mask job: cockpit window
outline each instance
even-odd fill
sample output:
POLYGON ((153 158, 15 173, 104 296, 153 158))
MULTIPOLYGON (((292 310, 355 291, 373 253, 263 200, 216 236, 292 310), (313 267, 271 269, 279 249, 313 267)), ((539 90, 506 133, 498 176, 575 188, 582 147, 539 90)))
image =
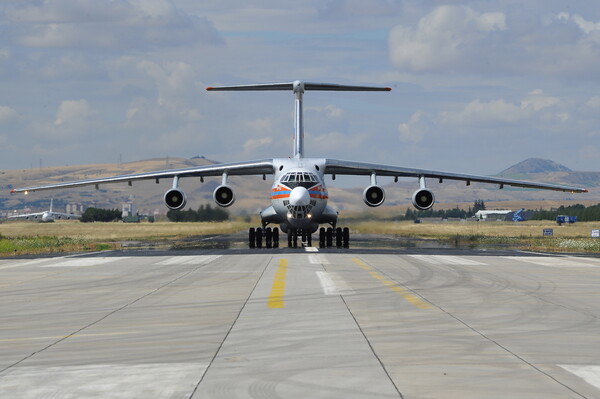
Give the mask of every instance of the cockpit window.
POLYGON ((316 175, 312 173, 304 172, 289 172, 281 178, 281 182, 304 183, 318 183, 319 181, 316 175))

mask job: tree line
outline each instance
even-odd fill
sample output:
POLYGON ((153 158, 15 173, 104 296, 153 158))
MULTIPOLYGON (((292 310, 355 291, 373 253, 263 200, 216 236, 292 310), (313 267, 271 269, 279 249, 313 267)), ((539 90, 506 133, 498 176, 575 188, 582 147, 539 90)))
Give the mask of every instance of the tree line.
POLYGON ((84 212, 79 220, 84 223, 91 222, 111 222, 117 220, 121 220, 122 216, 122 212, 117 209, 105 209, 92 207, 88 207, 84 212))
POLYGON ((409 208, 408 207, 404 215, 399 215, 395 220, 415 220, 423 218, 456 218, 465 219, 473 216, 480 210, 486 210, 486 208, 484 200, 475 200, 473 206, 468 208, 467 210, 461 209, 458 206, 454 208, 445 210, 437 210, 431 209, 422 211, 409 208))
POLYGON ((209 204, 207 205, 201 205, 196 211, 190 208, 184 211, 178 210, 171 210, 167 212, 167 217, 170 221, 177 222, 213 222, 229 220, 229 213, 223 209, 219 208, 214 208, 209 204))
POLYGON ((574 204, 576 205, 564 206, 560 206, 559 208, 548 210, 540 209, 536 209, 531 219, 534 220, 555 220, 558 215, 576 216, 578 221, 600 221, 600 204, 589 206, 587 207, 581 204, 574 204))

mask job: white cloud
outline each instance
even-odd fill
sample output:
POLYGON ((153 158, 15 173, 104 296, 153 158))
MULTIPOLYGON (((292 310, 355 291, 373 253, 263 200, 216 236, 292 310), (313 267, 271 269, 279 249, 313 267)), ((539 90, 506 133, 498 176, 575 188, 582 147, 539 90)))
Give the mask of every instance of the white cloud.
POLYGON ((416 28, 399 25, 391 30, 389 37, 390 58, 395 67, 417 72, 449 69, 466 62, 474 62, 465 60, 474 56, 473 49, 482 45, 486 38, 496 31, 502 31, 506 29, 505 14, 501 12, 479 13, 468 7, 460 6, 440 6, 419 20, 416 28))
POLYGON ((0 106, 0 124, 4 124, 13 121, 18 118, 18 114, 15 110, 10 107, 6 106, 0 106))
POLYGON ((155 0, 141 1, 137 0, 102 2, 91 0, 45 0, 43 1, 26 1, 5 7, 5 16, 9 22, 8 29, 13 35, 17 43, 30 47, 53 48, 95 48, 126 49, 151 46, 170 46, 200 42, 218 44, 224 42, 207 18, 192 16, 184 13, 167 0, 155 0))
POLYGON ((331 104, 329 104, 324 106, 318 107, 306 107, 306 110, 315 111, 322 113, 331 118, 340 118, 344 115, 344 111, 340 108, 335 105, 331 104))
POLYGON ((264 133, 269 133, 273 131, 273 126, 274 122, 272 118, 268 117, 262 117, 246 122, 247 126, 254 131, 264 133))
POLYGON ((443 124, 468 126, 477 125, 491 125, 515 123, 528 117, 530 112, 522 107, 508 102, 503 99, 493 100, 485 103, 478 99, 469 103, 461 110, 457 112, 443 112, 439 121, 443 124))
POLYGON ((557 19, 560 21, 569 21, 573 22, 585 33, 589 35, 595 31, 600 31, 600 22, 596 22, 588 21, 581 16, 576 14, 571 14, 566 12, 562 12, 557 15, 557 19))
POLYGON ((402 123, 398 126, 398 130, 400 135, 400 140, 403 142, 411 142, 416 143, 421 141, 424 137, 427 132, 427 130, 431 125, 427 115, 422 111, 419 110, 411 115, 410 119, 408 123, 402 123))
POLYGON ((595 108, 600 109, 600 96, 592 96, 586 103, 586 105, 591 108, 595 108))
POLYGON ((498 99, 487 101, 483 101, 479 99, 474 100, 465 105, 461 110, 453 112, 446 111, 441 113, 439 120, 442 124, 461 126, 493 126, 505 124, 516 124, 531 120, 539 120, 547 123, 558 122, 566 122, 569 118, 569 114, 561 108, 561 100, 557 97, 544 95, 542 89, 536 89, 527 94, 520 102, 516 103, 510 102, 504 99, 498 99))
POLYGON ((257 150, 261 148, 269 145, 272 143, 273 139, 272 137, 265 137, 261 138, 255 139, 250 139, 245 142, 243 146, 244 152, 247 153, 252 153, 257 150))
POLYGON ((62 126, 79 125, 86 121, 93 113, 93 112, 87 100, 82 99, 80 100, 66 100, 61 103, 58 109, 54 123, 54 125, 58 127, 62 126))

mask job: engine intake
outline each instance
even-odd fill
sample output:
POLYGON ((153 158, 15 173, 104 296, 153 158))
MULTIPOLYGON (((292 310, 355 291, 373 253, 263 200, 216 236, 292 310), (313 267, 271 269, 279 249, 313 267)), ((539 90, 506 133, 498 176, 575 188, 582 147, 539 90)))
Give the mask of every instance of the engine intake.
POLYGON ((168 208, 172 210, 179 210, 183 208, 186 204, 186 197, 184 192, 178 189, 174 188, 165 193, 164 198, 165 203, 168 208))
POLYGON ((224 207, 228 207, 235 202, 235 195, 233 190, 230 186, 226 185, 220 185, 214 190, 213 195, 214 200, 219 206, 224 207))
POLYGON ((431 208, 435 202, 435 198, 433 193, 427 189, 420 189, 415 192, 412 197, 412 202, 415 208, 422 210, 426 210, 431 208))
POLYGON ((371 185, 366 188, 363 193, 363 200, 365 204, 371 207, 375 207, 379 206, 384 202, 385 198, 385 193, 382 187, 375 185, 371 185))

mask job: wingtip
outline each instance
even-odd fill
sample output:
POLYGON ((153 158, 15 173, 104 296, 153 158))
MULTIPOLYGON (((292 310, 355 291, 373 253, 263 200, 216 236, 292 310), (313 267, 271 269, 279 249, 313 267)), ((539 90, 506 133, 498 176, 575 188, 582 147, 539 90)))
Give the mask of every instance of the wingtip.
POLYGON ((13 194, 15 193, 15 189, 11 189, 10 193, 13 194))
POLYGON ((392 88, 388 87, 385 87, 384 90, 387 91, 392 91, 392 88))
POLYGON ((208 88, 207 86, 205 90, 208 91, 214 90, 214 87, 210 86, 208 88))
POLYGON ((588 189, 583 189, 583 192, 587 193, 588 191, 589 193, 588 189))

